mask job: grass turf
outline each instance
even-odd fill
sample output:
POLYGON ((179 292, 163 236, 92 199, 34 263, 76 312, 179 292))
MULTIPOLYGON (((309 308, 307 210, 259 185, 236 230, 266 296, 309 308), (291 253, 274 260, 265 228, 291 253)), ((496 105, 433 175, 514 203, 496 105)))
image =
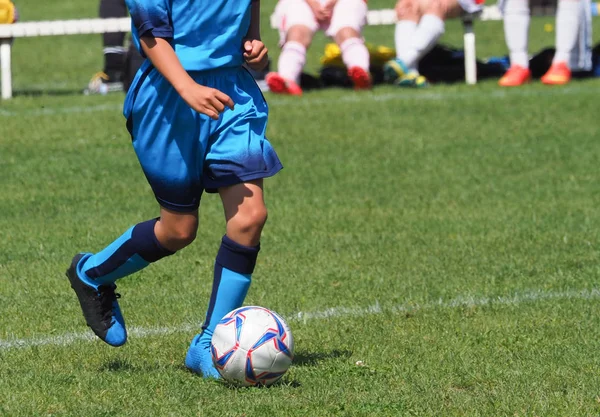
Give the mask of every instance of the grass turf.
MULTIPOLYGON (((288 317, 297 342, 297 359, 281 385, 268 389, 234 389, 190 375, 182 366, 186 348, 204 314, 210 290, 212 265, 223 228, 219 198, 203 197, 199 238, 191 247, 119 283, 122 307, 133 333, 127 346, 115 350, 83 336, 89 334, 63 272, 76 250, 99 250, 133 224, 156 215, 158 210, 132 151, 120 111, 122 94, 87 98, 77 93, 102 63, 98 36, 18 39, 14 52, 16 99, 0 104, 0 341, 0 416, 124 416, 240 416, 244 415, 319 416, 464 415, 559 416, 600 414, 598 290, 599 253, 597 101, 600 85, 597 80, 577 81, 564 88, 547 88, 536 84, 513 90, 499 90, 491 80, 472 87, 442 84, 425 91, 402 91, 386 86, 361 94, 338 89, 308 93, 301 100, 267 95, 272 110, 268 133, 286 168, 266 184, 270 214, 255 279, 246 303, 268 306, 288 317)), ((27 0, 19 2, 25 20, 95 16, 96 6, 82 1, 45 4, 27 0)), ((488 21, 477 25, 479 56, 504 54, 501 23, 488 21)), ((553 44, 553 36, 541 28, 552 19, 535 19, 532 26, 532 50, 553 44)), ((367 40, 390 45, 393 27, 374 27, 366 29, 367 40)), ((318 37, 309 57, 309 71, 315 71, 325 38, 318 37)), ((460 46, 460 25, 452 21, 444 41, 460 46)), ((276 57, 276 33, 266 28, 264 37, 276 57)), ((273 2, 263 2, 265 21, 273 2)), ((369 3, 375 8, 387 6, 381 1, 369 3)))

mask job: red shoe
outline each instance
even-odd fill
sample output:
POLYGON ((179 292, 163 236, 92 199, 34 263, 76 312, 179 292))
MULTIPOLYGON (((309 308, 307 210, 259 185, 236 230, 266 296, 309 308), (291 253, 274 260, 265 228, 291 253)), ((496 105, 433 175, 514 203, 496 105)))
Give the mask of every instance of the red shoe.
POLYGON ((354 85, 354 90, 361 90, 368 89, 372 88, 372 81, 371 76, 368 72, 363 69, 359 67, 351 67, 348 71, 348 75, 351 79, 354 85))
POLYGON ((520 86, 527 83, 531 80, 531 71, 527 68, 525 68, 515 64, 510 67, 504 75, 499 81, 498 84, 503 87, 511 87, 520 86))
POLYGON ((279 94, 285 94, 297 96, 302 96, 302 90, 300 86, 294 82, 283 78, 277 72, 271 72, 266 75, 265 79, 270 91, 279 94))
POLYGON ((571 79, 571 71, 566 63, 567 62, 559 62, 551 65, 548 71, 542 76, 541 81, 543 84, 550 85, 563 85, 569 83, 571 79))

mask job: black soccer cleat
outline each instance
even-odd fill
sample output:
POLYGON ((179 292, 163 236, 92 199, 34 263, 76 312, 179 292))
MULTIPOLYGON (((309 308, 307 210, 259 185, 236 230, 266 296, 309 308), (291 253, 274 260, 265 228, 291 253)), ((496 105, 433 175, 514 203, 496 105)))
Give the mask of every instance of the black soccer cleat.
POLYGON ((116 284, 102 285, 98 286, 97 290, 93 287, 85 283, 79 276, 77 272, 77 266, 79 262, 86 254, 77 254, 73 259, 71 264, 66 273, 71 285, 77 296, 85 319, 87 324, 98 337, 109 345, 117 347, 125 344, 127 338, 127 334, 124 321, 117 300, 121 296, 115 292, 116 284))

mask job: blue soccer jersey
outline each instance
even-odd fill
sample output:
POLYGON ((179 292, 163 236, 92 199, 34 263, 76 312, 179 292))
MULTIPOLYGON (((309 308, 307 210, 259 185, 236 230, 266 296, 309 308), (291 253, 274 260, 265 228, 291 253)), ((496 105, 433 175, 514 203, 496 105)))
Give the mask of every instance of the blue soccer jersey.
POLYGON ((189 71, 201 71, 218 68, 239 66, 243 64, 242 43, 250 24, 250 10, 251 0, 126 0, 132 19, 132 32, 135 45, 141 51, 139 39, 145 36, 157 37, 169 40, 184 68, 189 71))

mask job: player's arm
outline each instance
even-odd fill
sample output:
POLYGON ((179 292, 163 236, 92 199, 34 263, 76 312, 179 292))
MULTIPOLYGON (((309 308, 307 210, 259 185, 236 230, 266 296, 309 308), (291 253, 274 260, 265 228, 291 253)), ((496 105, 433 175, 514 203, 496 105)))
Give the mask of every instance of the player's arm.
POLYGON ((251 16, 250 25, 243 44, 244 51, 243 55, 246 62, 252 69, 260 71, 264 69, 268 62, 268 50, 261 40, 260 29, 260 0, 252 0, 251 7, 251 16))
POLYGON ((145 54, 155 67, 169 82, 178 93, 191 108, 212 118, 218 120, 219 114, 223 112, 226 106, 233 109, 234 104, 230 97, 216 89, 197 84, 189 75, 180 62, 173 48, 168 41, 162 38, 146 37, 139 38, 141 46, 145 54))
POLYGON ((223 112, 226 106, 233 109, 234 104, 230 97, 216 89, 203 86, 196 83, 182 66, 173 48, 168 41, 162 38, 146 37, 139 38, 141 46, 145 54, 155 67, 169 82, 191 108, 216 120, 219 118, 219 114, 223 112))
POLYGON ((140 38, 140 45, 144 54, 152 63, 155 67, 170 83, 191 108, 214 119, 218 119, 221 112, 227 107, 233 108, 233 102, 227 95, 215 89, 199 85, 190 77, 181 64, 174 50, 169 41, 173 37, 173 33, 167 0, 126 0, 132 18, 132 22, 140 38))

